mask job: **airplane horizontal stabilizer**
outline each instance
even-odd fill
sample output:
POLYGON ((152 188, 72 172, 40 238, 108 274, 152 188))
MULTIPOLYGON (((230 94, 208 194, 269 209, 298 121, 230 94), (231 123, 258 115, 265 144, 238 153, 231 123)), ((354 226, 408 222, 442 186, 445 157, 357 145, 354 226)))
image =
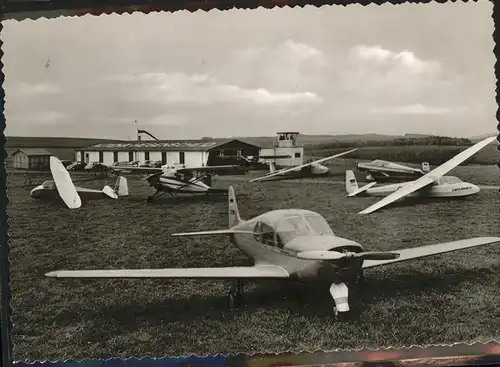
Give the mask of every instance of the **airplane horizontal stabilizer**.
POLYGON ((377 182, 372 182, 368 184, 351 193, 348 194, 347 197, 353 197, 359 195, 359 194, 364 192, 373 186, 377 184, 377 182))
POLYGON ((478 237, 449 242, 436 244, 404 249, 395 250, 392 252, 400 254, 398 259, 380 260, 365 260, 363 264, 363 268, 368 268, 415 259, 460 250, 496 243, 500 243, 500 237, 478 237))
POLYGON ((103 193, 109 197, 113 199, 118 199, 118 195, 117 194, 111 187, 106 185, 103 189, 102 192, 103 193))
POLYGON ((193 236, 201 236, 220 235, 241 234, 254 234, 254 232, 250 231, 237 230, 227 229, 222 230, 203 231, 197 232, 175 233, 170 235, 174 237, 193 236))
POLYGON ((260 279, 289 278, 289 273, 284 269, 278 266, 272 265, 256 265, 248 267, 192 268, 143 269, 104 270, 68 270, 54 271, 44 274, 48 277, 61 278, 165 278, 178 279, 182 278, 201 279, 260 279))

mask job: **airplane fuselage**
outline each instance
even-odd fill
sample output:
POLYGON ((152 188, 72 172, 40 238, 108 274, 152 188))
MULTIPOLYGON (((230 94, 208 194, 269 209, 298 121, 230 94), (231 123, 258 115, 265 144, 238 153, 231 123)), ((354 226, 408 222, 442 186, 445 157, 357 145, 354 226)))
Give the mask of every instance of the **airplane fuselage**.
POLYGON ((185 193, 190 194, 196 194, 222 192, 227 192, 227 190, 221 189, 214 189, 202 181, 195 177, 185 180, 176 175, 168 175, 164 174, 159 177, 157 182, 153 185, 157 190, 165 192, 185 193))
MULTIPOLYGON (((411 194, 408 196, 420 196, 441 198, 448 197, 464 197, 476 194, 481 190, 477 185, 465 182, 461 182, 459 183, 452 183, 436 184, 411 194)), ((370 196, 384 197, 402 188, 406 183, 399 183, 397 184, 393 184, 371 187, 363 193, 370 196)))
MULTIPOLYGON (((44 184, 37 186, 31 190, 30 195, 33 199, 44 200, 48 200, 61 199, 55 186, 51 186, 44 183, 44 184)), ((75 186, 76 190, 80 196, 89 199, 96 197, 101 197, 105 194, 100 190, 97 190, 79 187, 75 186)))
POLYGON ((321 177, 329 175, 329 168, 323 165, 316 163, 306 167, 304 167, 300 170, 287 172, 280 175, 271 177, 267 180, 277 181, 281 180, 296 179, 314 177, 321 177))
MULTIPOLYGON (((325 251, 333 250, 337 251, 362 252, 364 248, 359 244, 350 240, 335 236, 332 231, 332 234, 302 237, 298 237, 282 245, 277 239, 278 233, 273 233, 272 238, 265 240, 254 234, 243 234, 239 233, 232 235, 231 242, 245 254, 254 260, 256 265, 270 264, 282 267, 290 274, 290 280, 308 282, 331 282, 349 281, 355 278, 360 271, 363 260, 345 260, 332 262, 302 259, 297 257, 298 252, 314 250, 325 251)), ((252 231, 259 222, 263 222, 270 215, 279 214, 280 210, 272 211, 239 224, 232 228, 237 230, 252 231)))

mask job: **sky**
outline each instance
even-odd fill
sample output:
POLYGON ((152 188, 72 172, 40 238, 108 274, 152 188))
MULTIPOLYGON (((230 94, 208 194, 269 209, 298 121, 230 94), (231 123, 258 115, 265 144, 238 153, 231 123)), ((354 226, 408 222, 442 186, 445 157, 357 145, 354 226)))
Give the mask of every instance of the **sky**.
POLYGON ((91 16, 16 21, 6 19, 1 36, 3 41, 6 103, 6 136, 62 136, 119 139, 134 139, 136 128, 145 129, 161 139, 188 139, 204 137, 255 136, 272 136, 278 131, 298 131, 303 134, 392 134, 417 133, 465 137, 496 133, 496 114, 492 3, 484 0, 475 3, 470 2, 364 6, 358 5, 296 8, 162 13, 91 16))

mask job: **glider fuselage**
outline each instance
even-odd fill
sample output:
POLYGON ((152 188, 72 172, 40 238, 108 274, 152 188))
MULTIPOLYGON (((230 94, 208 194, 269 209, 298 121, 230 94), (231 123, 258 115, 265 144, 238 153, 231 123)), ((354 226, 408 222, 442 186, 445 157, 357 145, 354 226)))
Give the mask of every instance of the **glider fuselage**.
MULTIPOLYGON (((461 181, 460 182, 440 183, 436 183, 428 187, 408 195, 408 197, 415 196, 421 196, 437 198, 444 197, 464 197, 476 194, 481 190, 477 185, 461 181)), ((365 194, 371 196, 384 197, 402 188, 406 183, 399 183, 372 187, 365 191, 365 194)))

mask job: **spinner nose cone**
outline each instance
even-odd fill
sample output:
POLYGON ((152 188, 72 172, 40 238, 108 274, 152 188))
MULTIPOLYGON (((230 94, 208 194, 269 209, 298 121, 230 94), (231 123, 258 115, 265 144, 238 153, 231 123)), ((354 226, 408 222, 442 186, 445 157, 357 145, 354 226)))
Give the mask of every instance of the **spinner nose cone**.
POLYGON ((471 193, 474 194, 479 193, 480 191, 480 187, 476 185, 472 184, 471 185, 471 193))
POLYGON ((40 191, 40 187, 35 187, 35 188, 31 190, 29 196, 32 198, 38 198, 39 196, 40 191))

